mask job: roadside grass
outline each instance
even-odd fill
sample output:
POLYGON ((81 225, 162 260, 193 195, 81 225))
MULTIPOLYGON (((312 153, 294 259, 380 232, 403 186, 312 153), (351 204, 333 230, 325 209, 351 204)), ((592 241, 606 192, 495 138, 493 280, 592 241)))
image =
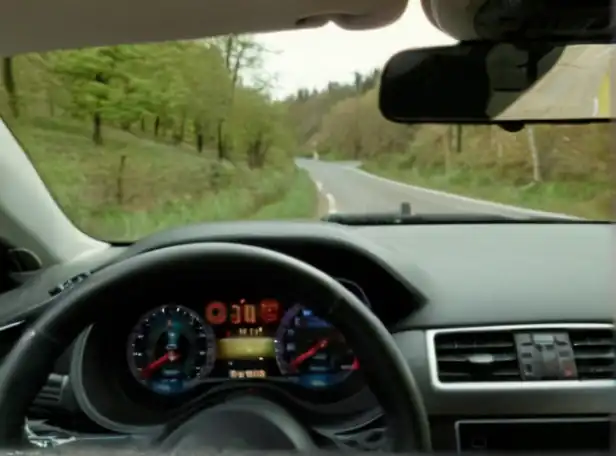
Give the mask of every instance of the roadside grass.
POLYGON ((92 143, 88 126, 82 123, 49 119, 41 119, 10 125, 57 202, 76 225, 85 232, 95 237, 112 241, 130 241, 163 229, 199 222, 245 219, 315 218, 317 210, 318 197, 308 175, 294 166, 291 160, 274 156, 263 169, 253 170, 241 164, 221 163, 213 159, 206 153, 200 154, 183 145, 175 146, 137 137, 124 131, 105 129, 105 145, 97 147, 92 143))
POLYGON ((362 169, 384 177, 422 187, 538 210, 561 213, 596 220, 614 220, 614 190, 610 157, 611 125, 598 125, 535 126, 536 142, 542 153, 543 177, 542 182, 533 182, 531 155, 528 146, 527 133, 523 131, 515 134, 503 132, 494 127, 465 127, 463 149, 460 153, 450 150, 444 139, 446 126, 427 128, 423 129, 407 151, 379 155, 363 162, 362 169))
POLYGON ((303 219, 317 216, 318 209, 318 192, 313 181, 305 170, 295 169, 295 175, 286 189, 287 193, 284 197, 280 198, 269 204, 264 205, 256 212, 250 216, 251 219, 260 220, 287 219, 303 219))

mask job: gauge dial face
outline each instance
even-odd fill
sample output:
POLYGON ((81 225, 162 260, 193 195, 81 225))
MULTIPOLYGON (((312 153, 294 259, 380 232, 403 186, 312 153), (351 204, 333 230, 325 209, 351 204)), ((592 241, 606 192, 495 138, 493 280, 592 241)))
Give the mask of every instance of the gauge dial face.
POLYGON ((300 305, 296 305, 287 311, 281 322, 275 339, 276 359, 282 374, 289 377, 295 377, 296 381, 302 386, 313 389, 326 388, 342 382, 354 371, 359 367, 356 357, 346 343, 342 334, 327 322, 313 315, 311 311, 300 305))
POLYGON ((132 373, 138 381, 153 391, 160 394, 173 395, 187 391, 197 385, 199 381, 208 375, 213 368, 216 356, 216 340, 213 330, 193 311, 182 306, 166 305, 149 312, 141 318, 134 328, 128 341, 127 352, 128 363, 132 373))

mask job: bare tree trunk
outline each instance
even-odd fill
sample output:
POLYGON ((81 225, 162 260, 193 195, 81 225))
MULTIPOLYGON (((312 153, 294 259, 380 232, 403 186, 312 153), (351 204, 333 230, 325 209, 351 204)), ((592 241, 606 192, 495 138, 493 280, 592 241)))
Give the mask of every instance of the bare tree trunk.
MULTIPOLYGON (((232 107, 235 96, 235 92, 239 79, 239 74, 241 70, 245 54, 248 48, 245 44, 239 41, 235 35, 229 35, 226 39, 224 49, 224 55, 225 65, 231 76, 232 83, 231 90, 229 97, 229 103, 232 107)), ((228 145, 225 138, 226 122, 227 119, 222 118, 217 121, 217 144, 218 160, 228 159, 228 145)))
POLYGON ((543 180, 540 156, 540 153, 537 146, 536 141, 534 130, 533 126, 527 126, 526 128, 529 146, 531 154, 532 165, 533 171, 533 181, 539 183, 543 180))
POLYGON ((17 118, 20 114, 19 109, 18 97, 16 87, 13 68, 13 61, 12 57, 4 57, 3 60, 3 75, 4 86, 8 96, 9 107, 13 116, 17 118))
POLYGON ((451 169, 452 144, 450 132, 452 131, 448 129, 448 134, 440 140, 441 144, 445 143, 443 148, 444 152, 444 157, 445 175, 448 176, 450 175, 451 169))
POLYGON ((117 173, 116 186, 116 202, 119 206, 124 205, 125 199, 124 177, 126 164, 127 156, 123 154, 120 158, 120 161, 117 173))
MULTIPOLYGON (((100 106, 100 100, 98 100, 97 105, 92 116, 93 128, 93 132, 92 136, 93 142, 97 145, 103 145, 102 126, 103 120, 101 111, 100 106)), ((107 85, 108 81, 102 73, 97 73, 93 79, 98 83, 107 85)))
POLYGON ((217 157, 219 161, 221 161, 227 158, 227 146, 224 131, 224 119, 219 119, 217 123, 216 135, 217 141, 217 157))
POLYGON ((491 150, 496 150, 496 156, 498 165, 501 166, 503 159, 503 148, 502 144, 499 140, 498 135, 498 127, 490 126, 490 142, 491 150))
POLYGON ((97 145, 102 145, 103 141, 102 134, 102 118, 100 113, 98 110, 94 112, 92 120, 93 124, 93 131, 92 136, 93 142, 97 145))
MULTIPOLYGON (((176 144, 180 144, 184 141, 186 128, 186 113, 182 113, 179 123, 172 136, 173 142, 176 144)), ((196 121, 194 122, 195 130, 196 131, 200 130, 200 123, 196 121)))
POLYGON ((194 120, 193 125, 195 133, 195 144, 196 148, 199 153, 202 153, 204 148, 204 137, 202 124, 198 121, 194 120))

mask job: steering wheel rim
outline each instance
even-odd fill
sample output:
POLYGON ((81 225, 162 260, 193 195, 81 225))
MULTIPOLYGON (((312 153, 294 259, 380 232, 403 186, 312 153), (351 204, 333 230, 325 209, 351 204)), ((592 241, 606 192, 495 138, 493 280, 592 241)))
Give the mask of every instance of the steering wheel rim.
POLYGON ((260 247, 228 243, 199 243, 181 245, 150 251, 108 266, 96 272, 73 289, 66 292, 28 328, 4 360, 0 370, 0 441, 0 447, 13 447, 25 443, 23 429, 28 408, 46 381, 56 360, 80 333, 96 321, 102 314, 122 305, 123 293, 137 286, 154 287, 172 274, 185 273, 205 273, 209 270, 250 271, 265 268, 315 296, 313 311, 331 321, 344 336, 358 358, 371 389, 388 418, 394 451, 431 451, 431 444, 429 423, 421 395, 409 366, 390 333, 376 316, 352 293, 330 276, 308 264, 289 256, 260 247))

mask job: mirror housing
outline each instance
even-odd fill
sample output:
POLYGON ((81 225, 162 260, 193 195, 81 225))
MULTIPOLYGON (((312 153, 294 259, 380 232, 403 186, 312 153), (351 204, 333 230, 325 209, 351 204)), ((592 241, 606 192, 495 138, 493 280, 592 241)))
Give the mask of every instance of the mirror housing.
POLYGON ((612 119, 610 105, 610 67, 613 48, 611 44, 564 45, 555 43, 536 43, 524 46, 515 43, 467 42, 455 45, 402 51, 388 61, 382 74, 379 96, 379 108, 386 119, 399 123, 497 123, 520 122, 524 123, 543 122, 607 121, 612 119))

